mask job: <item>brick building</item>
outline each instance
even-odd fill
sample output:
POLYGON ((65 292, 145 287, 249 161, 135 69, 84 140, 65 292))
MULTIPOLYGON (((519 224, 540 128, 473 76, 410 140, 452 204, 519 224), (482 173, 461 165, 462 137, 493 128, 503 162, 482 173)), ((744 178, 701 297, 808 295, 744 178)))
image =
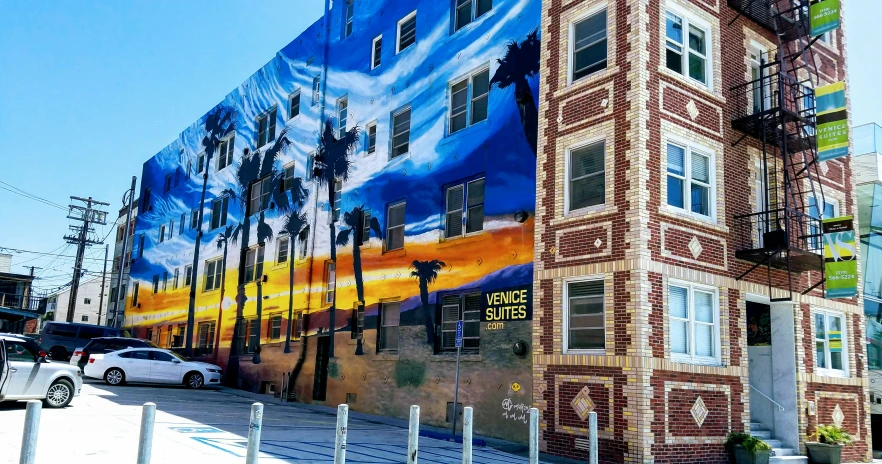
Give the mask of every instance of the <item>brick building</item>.
POLYGON ((796 0, 547 0, 543 4, 535 240, 533 362, 534 403, 543 411, 542 450, 578 459, 586 457, 587 412, 598 412, 601 462, 728 462, 723 445, 729 431, 749 431, 768 437, 778 455, 805 454, 804 443, 817 424, 839 424, 856 439, 842 454, 845 461, 864 461, 871 458, 864 315, 860 298, 824 299, 820 218, 857 215, 852 166, 848 156, 819 163, 815 149, 815 87, 846 80, 845 28, 810 39, 806 13, 796 0))

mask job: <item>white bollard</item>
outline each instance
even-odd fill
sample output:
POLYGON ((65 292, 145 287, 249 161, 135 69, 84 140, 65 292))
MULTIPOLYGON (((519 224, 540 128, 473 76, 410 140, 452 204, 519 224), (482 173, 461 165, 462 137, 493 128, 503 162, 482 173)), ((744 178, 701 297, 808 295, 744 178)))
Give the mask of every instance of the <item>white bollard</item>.
POLYGON ((38 400, 31 400, 27 402, 26 413, 20 456, 20 464, 33 464, 35 460, 40 419, 41 415, 42 403, 38 400))
POLYGON ((412 405, 410 409, 410 414, 407 459, 407 464, 417 464, 418 460, 417 456, 418 452, 419 422, 420 407, 417 405, 412 405))
POLYGON ((539 412, 537 408, 530 408, 529 429, 529 464, 539 464, 539 448, 538 444, 539 440, 539 412))
POLYGON ((148 402, 143 405, 142 412, 141 425, 138 446, 137 464, 149 464, 151 459, 152 445, 155 418, 156 406, 153 402, 148 402))
POLYGON ((598 447, 597 424, 597 416, 596 412, 589 412, 589 464, 598 464, 598 447))
POLYGON ((252 405, 249 426, 249 430, 247 439, 246 464, 257 464, 259 457, 260 438, 261 434, 263 412, 264 406, 262 403, 258 402, 252 405))
POLYGON ((335 444, 334 464, 345 464, 347 434, 348 414, 348 404, 342 404, 338 406, 337 421, 335 444))
POLYGON ((463 442, 463 453, 462 464, 472 464, 472 438, 473 416, 473 407, 464 407, 463 428, 463 432, 462 436, 463 442))

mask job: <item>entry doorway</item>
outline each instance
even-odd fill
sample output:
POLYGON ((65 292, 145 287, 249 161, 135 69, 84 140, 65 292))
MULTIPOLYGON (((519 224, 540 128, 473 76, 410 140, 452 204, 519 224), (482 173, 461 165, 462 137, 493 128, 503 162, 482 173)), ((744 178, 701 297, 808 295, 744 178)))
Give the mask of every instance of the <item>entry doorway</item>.
POLYGON ((326 401, 329 360, 330 337, 326 336, 321 336, 317 338, 315 370, 314 374, 313 397, 314 401, 326 401))

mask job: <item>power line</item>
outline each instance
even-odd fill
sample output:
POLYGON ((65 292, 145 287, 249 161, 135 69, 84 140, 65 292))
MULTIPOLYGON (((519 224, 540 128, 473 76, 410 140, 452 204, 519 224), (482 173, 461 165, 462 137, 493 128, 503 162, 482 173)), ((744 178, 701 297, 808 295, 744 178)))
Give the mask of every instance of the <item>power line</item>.
MULTIPOLYGON (((76 258, 76 256, 60 254, 34 251, 30 250, 17 249, 13 248, 5 247, 0 246, 0 251, 6 251, 16 253, 23 253, 34 254, 44 256, 51 256, 65 258, 76 258)), ((85 259, 100 261, 103 261, 103 258, 86 257, 85 259)))
POLYGON ((0 183, 11 188, 0 186, 0 189, 2 189, 10 192, 24 197, 30 199, 43 203, 50 206, 64 210, 67 210, 68 208, 64 206, 46 199, 37 196, 24 191, 12 185, 2 181, 0 183))

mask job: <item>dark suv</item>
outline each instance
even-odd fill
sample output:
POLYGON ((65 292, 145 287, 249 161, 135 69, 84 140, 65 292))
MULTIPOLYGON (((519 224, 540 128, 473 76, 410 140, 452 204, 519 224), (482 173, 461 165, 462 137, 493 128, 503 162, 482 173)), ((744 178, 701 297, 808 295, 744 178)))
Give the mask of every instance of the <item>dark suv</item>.
POLYGON ((88 362, 90 354, 104 354, 128 348, 142 348, 146 347, 153 348, 161 348, 149 340, 120 337, 101 337, 92 339, 84 347, 76 349, 70 359, 70 364, 78 366, 82 370, 88 362))

